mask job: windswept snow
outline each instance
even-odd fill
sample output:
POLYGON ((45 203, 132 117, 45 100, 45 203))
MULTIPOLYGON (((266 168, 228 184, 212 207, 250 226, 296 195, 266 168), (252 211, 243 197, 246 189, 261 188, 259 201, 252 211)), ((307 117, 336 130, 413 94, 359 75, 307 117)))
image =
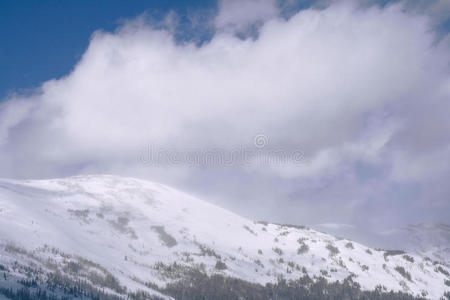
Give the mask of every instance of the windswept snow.
POLYGON ((435 262, 419 253, 409 254, 377 250, 304 227, 253 222, 226 210, 160 184, 135 179, 106 176, 80 176, 63 179, 23 181, 11 180, 0 180, 0 265, 10 266, 18 257, 32 261, 34 257, 40 258, 59 257, 56 253, 65 253, 91 261, 116 277, 130 290, 140 290, 153 291, 142 283, 164 284, 174 279, 165 275, 158 266, 176 263, 186 266, 200 266, 208 273, 220 273, 258 283, 275 282, 280 275, 287 279, 296 279, 304 275, 326 277, 329 281, 342 280, 350 276, 365 289, 374 289, 381 284, 386 290, 401 291, 438 300, 450 288, 444 282, 450 280, 448 266, 435 262), (26 249, 27 255, 10 249, 26 249))

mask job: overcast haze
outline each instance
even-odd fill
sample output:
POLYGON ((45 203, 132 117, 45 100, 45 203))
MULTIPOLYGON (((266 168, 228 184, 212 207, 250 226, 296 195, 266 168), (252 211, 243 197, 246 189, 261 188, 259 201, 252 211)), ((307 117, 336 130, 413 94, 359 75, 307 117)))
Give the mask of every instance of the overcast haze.
POLYGON ((47 81, 31 93, 10 95, 0 103, 0 176, 15 178, 47 178, 86 174, 106 173, 144 178, 172 185, 251 218, 298 224, 343 223, 369 228, 396 226, 411 223, 449 220, 450 203, 450 37, 443 26, 450 16, 450 6, 448 1, 398 1, 381 5, 374 1, 319 1, 307 9, 301 9, 303 1, 220 1, 216 10, 203 10, 192 13, 189 24, 182 24, 174 11, 161 20, 154 20, 149 12, 126 22, 113 32, 97 31, 92 33, 88 48, 71 72, 60 78, 47 81), (182 159, 175 162, 164 159, 149 161, 149 151, 183 157, 188 152, 212 152, 227 156, 238 150, 273 158, 273 150, 288 159, 261 161, 252 156, 249 161, 197 164, 182 159))

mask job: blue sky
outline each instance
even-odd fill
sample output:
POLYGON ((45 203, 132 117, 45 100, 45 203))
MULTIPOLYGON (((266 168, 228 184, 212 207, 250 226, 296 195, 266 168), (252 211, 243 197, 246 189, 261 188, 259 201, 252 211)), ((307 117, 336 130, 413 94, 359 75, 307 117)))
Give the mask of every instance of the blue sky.
POLYGON ((17 0, 19 1, 0 1, 0 99, 4 98, 10 92, 36 87, 46 80, 60 77, 68 73, 81 57, 89 43, 90 36, 96 30, 113 31, 123 20, 133 18, 145 12, 151 13, 152 17, 163 17, 170 9, 183 16, 190 10, 201 9, 210 9, 214 10, 217 4, 213 1, 203 0, 188 1, 178 0, 163 1, 153 0, 140 0, 132 1, 108 0, 90 1, 85 0, 75 1, 59 1, 55 0, 31 1, 17 0))

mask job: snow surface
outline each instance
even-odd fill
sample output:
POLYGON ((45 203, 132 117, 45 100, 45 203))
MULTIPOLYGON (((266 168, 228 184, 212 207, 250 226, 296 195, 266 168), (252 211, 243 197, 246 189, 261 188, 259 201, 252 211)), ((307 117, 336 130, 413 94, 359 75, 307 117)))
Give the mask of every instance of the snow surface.
POLYGON ((387 290, 401 291, 437 300, 450 288, 444 283, 450 279, 445 273, 450 271, 447 265, 434 262, 420 253, 389 255, 384 251, 371 249, 363 245, 303 227, 253 222, 219 207, 163 185, 136 179, 105 175, 92 176, 80 176, 63 179, 19 181, 0 179, 0 264, 10 266, 20 257, 23 261, 26 255, 6 250, 8 246, 21 247, 27 250, 29 263, 37 264, 33 257, 50 257, 63 260, 65 255, 56 255, 54 250, 91 260, 115 276, 130 290, 141 290, 157 293, 143 283, 153 283, 161 286, 173 279, 158 268, 158 264, 170 265, 175 262, 184 266, 202 266, 208 274, 218 273, 260 283, 275 282, 280 275, 287 279, 297 279, 307 273, 310 277, 323 276, 330 281, 342 280, 351 275, 364 289, 373 290, 380 284, 387 290), (397 271, 399 266, 411 275, 410 280, 397 271), (226 269, 220 270, 216 268, 218 260, 226 265, 226 269))
POLYGON ((444 263, 448 266, 450 266, 450 226, 442 223, 421 223, 419 224, 414 224, 399 228, 397 228, 382 232, 380 235, 385 240, 396 247, 400 247, 410 252, 425 255, 433 259, 444 263))
POLYGON ((450 225, 439 223, 426 223, 412 224, 402 227, 397 227, 386 230, 365 230, 351 225, 345 224, 325 223, 327 224, 315 224, 310 227, 336 236, 343 237, 354 240, 372 247, 386 249, 398 249, 428 257, 435 261, 439 261, 450 267, 450 225))

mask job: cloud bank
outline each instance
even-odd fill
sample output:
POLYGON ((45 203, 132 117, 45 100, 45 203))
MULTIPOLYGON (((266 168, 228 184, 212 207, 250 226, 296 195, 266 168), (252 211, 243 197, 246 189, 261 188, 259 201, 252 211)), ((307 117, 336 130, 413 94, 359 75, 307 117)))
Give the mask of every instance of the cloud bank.
POLYGON ((229 1, 219 4, 219 11, 211 22, 215 29, 214 37, 200 45, 176 40, 172 31, 138 20, 129 22, 113 33, 95 32, 83 57, 68 76, 46 82, 31 96, 12 96, 0 105, 0 176, 26 178, 55 177, 86 173, 111 173, 148 178, 181 187, 251 217, 295 223, 345 223, 370 226, 445 219, 450 205, 450 147, 449 131, 450 125, 450 44, 448 36, 437 41, 431 17, 406 9, 402 3, 381 8, 376 6, 361 7, 346 1, 298 11, 288 18, 281 16, 275 1, 229 1), (139 157, 149 145, 168 151, 216 149, 224 152, 239 148, 254 149, 254 137, 259 134, 269 137, 269 147, 286 151, 301 150, 304 155, 300 163, 285 162, 268 164, 197 166, 182 163, 147 164, 139 157))

